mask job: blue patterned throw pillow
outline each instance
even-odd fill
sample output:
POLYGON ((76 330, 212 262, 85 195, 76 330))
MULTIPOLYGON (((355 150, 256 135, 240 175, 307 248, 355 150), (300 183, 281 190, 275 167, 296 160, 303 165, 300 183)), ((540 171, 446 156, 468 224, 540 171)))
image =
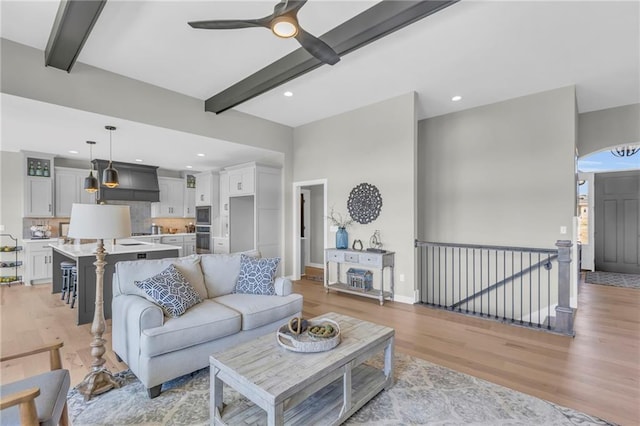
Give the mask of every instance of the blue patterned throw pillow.
POLYGON ((203 301, 193 287, 172 263, 164 270, 158 274, 142 281, 135 281, 136 286, 145 291, 149 300, 159 305, 165 314, 172 318, 180 317, 186 310, 203 301))
POLYGON ((241 264, 240 273, 235 288, 234 293, 254 294, 263 295, 275 295, 275 291, 274 280, 277 268, 281 258, 254 258, 241 253, 241 264))

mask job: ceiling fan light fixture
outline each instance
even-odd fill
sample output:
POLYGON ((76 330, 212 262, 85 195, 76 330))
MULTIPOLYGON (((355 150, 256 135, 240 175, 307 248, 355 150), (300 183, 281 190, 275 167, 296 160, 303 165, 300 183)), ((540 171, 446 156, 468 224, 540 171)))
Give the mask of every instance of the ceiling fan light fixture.
POLYGON ((112 161, 112 133, 117 127, 107 125, 109 126, 105 126, 105 129, 109 130, 110 140, 110 150, 109 163, 107 168, 103 172, 103 185, 109 188, 114 188, 119 186, 119 181, 117 169, 113 168, 112 161))
POLYGON ((279 37, 284 38, 288 38, 295 37, 298 32, 298 26, 297 21, 293 18, 289 16, 281 16, 274 19, 271 24, 271 29, 274 34, 279 37))

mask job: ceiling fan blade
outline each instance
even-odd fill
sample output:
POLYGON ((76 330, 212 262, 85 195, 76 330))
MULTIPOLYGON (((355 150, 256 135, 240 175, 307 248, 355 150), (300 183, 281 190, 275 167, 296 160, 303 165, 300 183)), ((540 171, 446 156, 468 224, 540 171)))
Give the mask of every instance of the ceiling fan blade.
POLYGON ((312 55, 321 61, 330 65, 333 65, 339 61, 340 61, 340 57, 331 47, 321 40, 305 31, 303 28, 299 27, 299 31, 295 37, 305 50, 306 50, 312 55))
POLYGON ((199 29, 237 29, 255 27, 268 27, 268 21, 266 17, 261 19, 237 20, 221 20, 199 21, 187 22, 191 27, 199 29))
POLYGON ((280 16, 286 14, 291 14, 289 13, 295 14, 304 6, 307 0, 283 0, 274 7, 274 16, 280 16))

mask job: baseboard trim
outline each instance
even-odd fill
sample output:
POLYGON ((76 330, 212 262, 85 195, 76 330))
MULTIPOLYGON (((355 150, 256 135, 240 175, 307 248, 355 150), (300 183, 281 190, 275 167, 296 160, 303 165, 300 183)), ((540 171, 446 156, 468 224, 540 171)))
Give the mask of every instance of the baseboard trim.
POLYGON ((408 304, 414 304, 417 302, 411 297, 398 295, 394 295, 394 301, 397 302, 408 304))
POLYGON ((320 269, 324 269, 324 265, 323 264, 315 263, 311 263, 311 262, 305 265, 306 266, 312 267, 320 269))

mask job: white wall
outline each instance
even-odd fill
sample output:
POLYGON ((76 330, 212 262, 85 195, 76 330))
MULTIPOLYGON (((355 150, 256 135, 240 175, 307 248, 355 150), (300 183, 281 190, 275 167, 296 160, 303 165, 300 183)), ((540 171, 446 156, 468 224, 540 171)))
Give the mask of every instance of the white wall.
MULTIPOLYGON (((375 230, 380 229, 384 249, 396 252, 396 295, 414 301, 415 176, 416 125, 415 114, 415 93, 410 93, 398 97, 299 127, 294 130, 293 181, 305 181, 317 179, 327 179, 328 203, 329 210, 332 206, 343 215, 347 213, 347 201, 350 191, 360 183, 365 182, 375 185, 381 193, 383 204, 380 216, 372 223, 364 225, 356 224, 348 229, 350 245, 354 239, 361 239, 366 244, 375 230), (405 282, 399 282, 399 274, 405 274, 405 282)), ((330 247, 335 247, 335 233, 329 233, 328 238, 330 247)))
POLYGON ((580 157, 614 146, 629 144, 636 144, 640 143, 640 104, 634 104, 619 107, 579 114, 578 119, 578 152, 580 157))
MULTIPOLYGON (((23 157, 21 153, 17 153, 4 151, 0 151, 0 224, 4 226, 4 230, 0 233, 8 233, 19 239, 21 244, 23 229, 22 218, 23 204, 23 181, 22 176, 26 173, 23 169, 23 157)), ((9 244, 10 241, 6 241, 3 239, 1 244, 9 244)))
POLYGON ((435 242, 463 243, 552 248, 557 239, 571 239, 576 196, 575 172, 576 112, 574 87, 567 87, 420 121, 418 148, 419 163, 418 174, 418 234, 420 239, 435 242), (560 226, 566 226, 567 234, 560 234, 560 226))

